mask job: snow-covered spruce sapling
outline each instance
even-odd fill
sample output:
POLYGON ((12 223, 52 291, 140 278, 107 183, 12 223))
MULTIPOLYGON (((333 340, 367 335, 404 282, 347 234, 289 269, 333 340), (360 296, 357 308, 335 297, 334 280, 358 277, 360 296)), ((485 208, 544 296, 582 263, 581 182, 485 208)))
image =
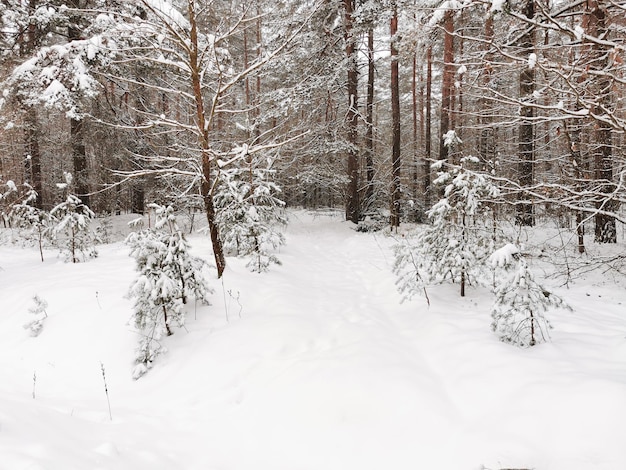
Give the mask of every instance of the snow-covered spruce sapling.
POLYGON ((393 270, 395 275, 397 276, 396 285, 403 296, 402 301, 410 300, 416 295, 424 295, 429 305, 430 304, 426 289, 428 285, 428 281, 422 274, 426 269, 423 258, 414 244, 408 237, 404 237, 402 241, 394 246, 394 263, 393 270))
POLYGON ((399 289, 407 299, 422 291, 425 286, 435 282, 442 282, 448 279, 460 285, 460 295, 464 297, 466 285, 482 282, 486 274, 484 262, 493 251, 494 239, 494 222, 488 202, 499 196, 499 191, 485 175, 471 171, 466 167, 470 164, 479 162, 474 157, 462 158, 460 166, 452 166, 440 161, 432 166, 440 172, 433 184, 444 185, 444 196, 427 213, 432 224, 420 230, 413 236, 409 236, 395 248, 394 271, 398 278, 397 283, 399 289))
POLYGON ((12 179, 0 184, 0 219, 5 227, 6 228, 9 222, 10 218, 10 209, 14 203, 18 193, 17 187, 12 179))
POLYGON ((491 328, 499 337, 503 341, 523 347, 529 347, 548 340, 551 326, 544 313, 550 308, 562 308, 571 309, 564 300, 538 283, 519 249, 514 245, 508 244, 492 253, 489 260, 493 268, 499 272, 496 277, 498 281, 495 291, 495 300, 491 310, 492 321, 491 328))
POLYGON ((182 231, 177 225, 172 207, 152 204, 156 214, 155 228, 132 233, 127 237, 126 242, 130 247, 130 255, 135 259, 138 276, 129 289, 129 296, 133 301, 133 315, 132 320, 141 337, 135 360, 136 366, 133 373, 133 378, 138 378, 145 374, 159 354, 165 352, 160 342, 163 337, 173 334, 173 326, 183 327, 185 320, 184 305, 190 296, 207 304, 211 290, 203 272, 206 265, 205 261, 190 254, 190 247, 182 231))
POLYGON ((28 309, 29 313, 36 317, 22 326, 29 331, 30 335, 34 337, 39 335, 43 328, 43 324, 48 315, 46 310, 48 306, 48 302, 37 295, 34 295, 32 299, 35 304, 28 309))
POLYGON ((48 212, 33 205, 37 197, 37 193, 30 185, 25 184, 27 191, 26 198, 22 201, 11 206, 10 218, 16 226, 26 230, 25 236, 29 240, 35 240, 39 248, 40 256, 42 262, 44 261, 43 248, 46 241, 51 241, 51 230, 50 232, 52 218, 48 212))
POLYGON ((97 242, 103 244, 109 244, 112 240, 113 230, 113 226, 112 222, 108 219, 101 219, 101 220, 98 226, 95 230, 95 238, 97 242))
POLYGON ((279 259, 271 251, 284 243, 285 239, 280 229, 288 223, 284 213, 284 202, 275 195, 280 193, 280 188, 270 179, 273 172, 270 167, 263 168, 248 158, 247 165, 240 168, 222 169, 220 173, 221 182, 215 196, 217 220, 226 253, 249 258, 247 266, 252 272, 266 272, 271 264, 280 264, 279 259))
MULTIPOLYGON (((67 260, 73 263, 81 262, 78 256, 82 254, 82 259, 91 258, 98 256, 95 248, 96 236, 90 228, 90 222, 96 216, 88 206, 84 204, 76 195, 68 194, 65 200, 53 208, 50 212, 52 220, 51 232, 54 236, 60 251, 66 255, 67 260)), ((56 185, 63 190, 71 184, 71 175, 65 173, 66 183, 56 185)))

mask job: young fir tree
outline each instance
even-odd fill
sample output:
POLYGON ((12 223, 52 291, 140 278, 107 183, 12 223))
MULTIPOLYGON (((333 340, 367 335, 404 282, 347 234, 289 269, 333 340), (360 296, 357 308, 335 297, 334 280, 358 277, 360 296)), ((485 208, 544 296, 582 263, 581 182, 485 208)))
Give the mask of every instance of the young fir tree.
POLYGON ((225 252, 250 259, 247 265, 253 272, 266 272, 271 264, 280 264, 279 259, 270 251, 285 243, 284 235, 279 230, 287 224, 287 219, 284 214, 284 202, 275 196, 281 189, 270 179, 273 172, 270 168, 261 168, 249 161, 247 167, 221 170, 221 184, 215 196, 218 223, 224 246, 225 252))
POLYGON ((50 212, 50 216, 52 220, 52 225, 50 229, 60 251, 66 255, 66 259, 73 263, 77 263, 81 261, 79 254, 84 259, 96 257, 98 253, 95 248, 96 237, 90 228, 90 222, 96 216, 87 205, 83 204, 79 198, 73 194, 69 194, 65 200, 53 208, 50 212))
POLYGON ((34 319, 23 325, 25 329, 29 330, 31 336, 35 337, 39 335, 43 328, 43 324, 46 318, 48 317, 46 309, 47 309, 48 305, 47 301, 36 295, 33 298, 34 305, 28 309, 30 314, 36 315, 34 319))
POLYGON ((203 273, 203 269, 206 265, 205 261, 190 254, 190 246, 183 233, 177 225, 172 207, 152 204, 156 214, 155 228, 129 234, 125 242, 130 246, 130 255, 135 259, 138 276, 129 289, 129 295, 133 300, 133 321, 141 336, 135 360, 136 366, 132 377, 138 378, 145 374, 157 356, 164 351, 160 343, 161 337, 171 335, 175 326, 182 327, 185 322, 185 313, 184 306, 191 296, 207 304, 209 295, 212 291, 203 273))
POLYGON ((17 187, 13 180, 9 180, 3 183, 0 183, 0 219, 5 227, 7 227, 10 221, 10 214, 12 205, 15 204, 15 200, 17 197, 18 192, 17 187))
POLYGON ((25 184, 27 191, 26 198, 22 201, 11 206, 10 218, 16 226, 25 230, 25 236, 27 240, 35 240, 39 248, 40 255, 42 263, 44 260, 43 249, 44 245, 51 237, 51 216, 47 211, 38 208, 34 205, 37 198, 37 193, 32 186, 25 184))
POLYGON ((421 292, 426 285, 435 282, 443 282, 448 279, 460 285, 460 295, 464 297, 466 286, 481 281, 485 273, 484 262, 493 250, 494 236, 493 217, 490 216, 490 209, 486 202, 497 197, 500 192, 484 175, 470 171, 467 165, 478 160, 472 157, 467 157, 461 160, 461 166, 448 166, 448 170, 442 170, 444 162, 438 162, 432 166, 441 171, 433 184, 444 185, 444 196, 427 213, 431 223, 414 237, 407 237, 404 242, 396 247, 394 270, 398 278, 397 283, 399 290, 408 299, 421 292))
POLYGON ((495 290, 495 301, 492 308, 492 329, 503 341, 523 347, 533 346, 549 339, 548 331, 552 328, 544 314, 550 308, 562 308, 571 309, 561 298, 549 291, 537 282, 526 261, 516 246, 508 244, 493 253, 489 259, 493 268, 502 272, 495 278, 499 280, 495 290))

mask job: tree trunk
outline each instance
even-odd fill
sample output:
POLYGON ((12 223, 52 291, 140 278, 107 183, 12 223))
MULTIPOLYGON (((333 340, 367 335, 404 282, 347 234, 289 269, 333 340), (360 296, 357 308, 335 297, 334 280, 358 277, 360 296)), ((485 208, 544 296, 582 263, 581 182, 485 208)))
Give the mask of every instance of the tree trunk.
MULTIPOLYGON (((534 179, 534 161, 535 133, 533 120, 535 112, 533 106, 521 105, 520 110, 519 141, 519 149, 518 180, 522 189, 532 186, 534 179)), ((521 102, 528 103, 532 101, 535 88, 535 78, 534 67, 525 64, 519 78, 519 98, 521 102)), ((532 203, 522 201, 516 206, 517 210, 516 219, 517 224, 524 226, 534 226, 534 212, 532 203)), ((524 58, 528 59, 534 50, 534 28, 522 25, 529 28, 520 40, 520 47, 524 58)), ((534 18, 534 0, 526 0, 523 9, 523 14, 529 19, 534 18)), ((520 197, 525 200, 526 196, 522 193, 520 197)))
MULTIPOLYGON (((24 116, 24 161, 25 181, 29 183, 36 192, 37 196, 34 202, 34 206, 39 209, 43 209, 43 190, 41 166, 41 156, 39 144, 39 124, 36 109, 32 107, 28 107, 25 111, 24 116)), ((40 34, 35 23, 31 22, 26 29, 25 33, 19 36, 18 40, 20 55, 23 59, 27 59, 33 53, 39 42, 40 38, 40 34)), ((28 4, 29 12, 33 15, 38 6, 37 0, 29 0, 28 4)))
MULTIPOLYGON (((412 149, 411 172, 412 198, 415 203, 417 201, 418 193, 418 187, 417 183, 418 179, 417 169, 418 155, 418 102, 417 95, 418 97, 417 72, 417 57, 416 53, 413 53, 412 62, 412 81, 411 85, 412 103, 412 125, 413 129, 412 140, 412 149)), ((415 209, 413 211, 415 214, 415 209)))
POLYGON ((496 167, 495 134, 495 130, 493 126, 493 112, 490 108, 490 103, 487 95, 488 91, 491 87, 492 73, 492 62, 493 58, 490 50, 494 35, 494 26, 493 15, 489 15, 485 22, 485 55, 483 59, 484 64, 481 73, 481 85, 483 89, 483 93, 480 99, 480 106, 481 110, 480 121, 481 127, 479 141, 479 153, 481 161, 485 168, 492 172, 496 167))
POLYGON ((145 210, 145 201, 144 182, 140 180, 134 182, 133 186, 131 188, 131 195, 130 199, 131 207, 131 213, 144 214, 145 210))
POLYGON ((426 211, 430 209, 431 205, 431 156, 432 134, 431 122, 432 118, 432 46, 428 46, 427 52, 426 92, 425 127, 425 144, 424 167, 423 185, 424 195, 424 210, 426 211))
POLYGON ((371 204, 373 198, 374 192, 373 182, 374 178, 374 165, 373 160, 374 148, 373 125, 373 110, 375 77, 374 58, 374 35, 373 24, 368 29, 367 49, 368 63, 367 97, 366 108, 366 124, 367 126, 365 139, 366 153, 366 171, 367 187, 365 195, 365 204, 371 204))
POLYGON ((43 209, 43 189, 41 165, 41 155, 39 145, 39 125, 35 108, 29 107, 25 112, 24 128, 25 148, 24 154, 25 174, 25 180, 36 192, 37 196, 34 202, 34 206, 39 209, 43 209))
POLYGON ((171 336, 173 333, 170 328, 168 321, 167 312, 166 306, 164 305, 163 304, 162 308, 164 316, 164 322, 167 336, 171 336))
MULTIPOLYGON (((595 214, 595 241, 599 243, 617 243, 617 237, 616 222, 614 217, 604 212, 614 212, 617 205, 608 195, 614 191, 615 187, 613 180, 612 130, 609 124, 597 118, 595 125, 593 154, 596 184, 600 184, 600 193, 606 193, 608 197, 602 197, 595 204, 599 212, 595 214)), ((602 38, 606 35, 608 27, 606 13, 601 0, 587 0, 585 6, 587 33, 592 36, 602 38)), ((606 74, 599 74, 593 91, 596 98, 596 104, 592 110, 592 116, 601 116, 612 107, 611 93, 612 81, 606 74)), ((598 71, 605 71, 609 69, 609 52, 608 47, 594 42, 591 46, 591 50, 589 68, 598 71)))
POLYGON ((392 178, 391 201, 391 220, 390 222, 392 227, 399 227, 400 223, 401 179, 401 173, 400 140, 401 136, 400 131, 400 111, 399 88, 398 51, 395 43, 398 24, 397 8, 394 2, 393 7, 393 13, 390 22, 391 50, 391 100, 392 122, 392 178))
MULTIPOLYGON (((73 175, 74 191, 81 200, 82 203, 88 206, 90 204, 88 178, 89 174, 88 170, 83 121, 79 119, 70 118, 70 138, 72 153, 74 174, 73 175)), ((80 17, 76 15, 72 15, 69 19, 68 32, 68 41, 80 40, 82 29, 80 25, 80 17)), ((78 10, 82 6, 80 0, 70 0, 70 6, 78 10)))
POLYGON ((88 206, 90 202, 88 180, 88 172, 85 141, 84 136, 83 120, 70 119, 70 135, 73 159, 74 179, 75 191, 82 203, 88 206))
MULTIPOLYGON (((597 146, 594 157, 595 167, 595 175, 596 181, 600 183, 602 192, 609 194, 613 191, 615 186, 612 180, 612 132, 611 128, 604 124, 600 124, 595 132, 595 138, 597 146)), ((595 240, 599 243, 617 243, 617 237, 616 222, 614 216, 607 214, 598 212, 595 216, 595 240)), ((596 209, 605 211, 612 212, 616 209, 616 204, 608 198, 604 198, 596 203, 596 209)))
POLYGON ((356 40, 354 36, 353 25, 354 0, 344 0, 344 28, 345 50, 347 62, 347 83, 348 107, 346 115, 347 135, 348 145, 347 172, 349 180, 347 191, 346 206, 346 219, 356 224, 359 220, 360 215, 359 206, 358 181, 358 157, 357 142, 358 136, 357 132, 358 118, 358 76, 357 61, 356 40))
MULTIPOLYGON (((570 152, 573 169, 574 185, 578 190, 583 191, 582 159, 580 149, 581 143, 581 126, 575 121, 571 129, 567 121, 564 121, 564 133, 570 152)), ((585 253, 583 216, 582 212, 579 210, 575 212, 576 228, 578 243, 577 249, 580 254, 585 253)))
POLYGON ((440 123, 440 137, 439 160, 447 160, 449 156, 449 150, 448 146, 444 145, 444 137, 450 130, 450 121, 452 109, 452 99, 454 71, 454 11, 450 10, 445 12, 443 21, 444 31, 443 68, 442 81, 442 90, 441 95, 442 97, 440 123))
POLYGON ((199 52, 198 45, 197 26, 195 12, 195 0, 188 0, 188 12, 190 27, 190 45, 188 49, 191 81, 196 109, 195 115, 201 154, 202 173, 203 177, 201 184, 201 194, 204 201, 205 210, 217 269, 217 277, 221 278, 226 265, 222 242, 219 235, 219 229, 216 222, 216 215, 212 192, 213 188, 212 163, 210 155, 208 128, 206 121, 204 101, 202 94, 201 80, 200 76, 201 72, 198 57, 199 52))

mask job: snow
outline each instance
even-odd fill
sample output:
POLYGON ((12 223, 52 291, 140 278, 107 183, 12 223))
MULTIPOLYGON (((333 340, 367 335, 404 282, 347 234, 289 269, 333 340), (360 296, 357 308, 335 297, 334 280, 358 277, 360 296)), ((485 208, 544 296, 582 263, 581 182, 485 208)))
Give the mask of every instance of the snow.
MULTIPOLYGON (((489 330, 492 296, 486 289, 471 289, 462 300, 453 284, 429 288, 430 307, 421 299, 401 304, 391 269, 395 239, 380 233, 358 233, 339 217, 297 211, 291 214, 286 243, 278 255, 283 263, 265 274, 249 273, 243 260, 229 258, 223 281, 213 280, 212 306, 189 305, 186 326, 164 341, 168 350, 145 376, 135 381, 131 374, 137 337, 129 323, 132 302, 124 296, 136 275, 127 248, 121 241, 99 247, 100 257, 85 263, 67 264, 50 252, 42 264, 35 249, 0 246, 0 468, 153 470, 170 469, 262 470, 426 469, 430 470, 528 468, 547 470, 613 470, 626 468, 624 424, 626 420, 626 290, 623 282, 599 274, 580 279, 572 289, 551 285, 575 310, 550 312, 552 342, 524 350, 503 343, 489 330), (38 337, 32 337, 21 327, 29 318, 34 294, 47 302, 47 318, 38 337), (111 420, 102 379, 106 379, 112 414, 111 420)), ((211 259, 208 239, 197 234, 190 238, 195 254, 211 259)))
POLYGON ((429 26, 433 27, 440 23, 443 19, 445 15, 448 11, 456 11, 460 9, 464 6, 463 2, 460 2, 456 0, 445 0, 439 7, 435 9, 431 16, 429 20, 429 26))
POLYGON ((43 92, 43 96, 48 104, 52 105, 60 99, 59 96, 67 95, 67 91, 64 85, 58 80, 54 79, 50 83, 47 87, 43 92))
POLYGON ((579 25, 576 25, 574 29, 574 33, 577 40, 581 40, 585 34, 585 31, 583 27, 579 25))
POLYGON ((510 243, 498 249, 489 257, 489 261, 492 267, 503 267, 510 266, 515 258, 520 252, 518 247, 510 243))
POLYGON ((184 29, 190 27, 189 22, 176 7, 172 5, 172 3, 166 0, 147 0, 146 3, 153 11, 158 12, 160 18, 162 18, 169 26, 177 26, 184 29))
POLYGON ((537 60, 537 55, 534 53, 530 53, 528 59, 528 68, 529 70, 533 70, 536 66, 537 60))
POLYGON ((504 11, 504 5, 506 4, 506 0, 492 0, 491 3, 490 12, 492 13, 504 11))
POLYGON ((448 130, 443 136, 444 146, 449 147, 458 144, 462 143, 462 142, 455 131, 456 130, 448 130))

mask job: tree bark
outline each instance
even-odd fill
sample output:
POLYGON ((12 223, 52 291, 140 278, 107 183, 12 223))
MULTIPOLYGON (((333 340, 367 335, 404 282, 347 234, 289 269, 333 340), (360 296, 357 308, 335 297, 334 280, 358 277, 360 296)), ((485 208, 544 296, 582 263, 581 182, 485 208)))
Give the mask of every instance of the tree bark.
MULTIPOLYGON (((41 168, 41 154, 39 144, 39 124, 36 109, 32 107, 28 107, 24 113, 24 168, 25 176, 24 180, 30 184, 37 194, 34 204, 37 209, 43 209, 44 202, 43 197, 43 183, 41 168)), ((40 34, 35 23, 31 22, 28 26, 24 34, 20 35, 18 40, 20 56, 25 59, 29 57, 34 51, 40 40, 40 34)), ((38 6, 37 0, 29 0, 28 4, 29 12, 34 14, 38 6)))
POLYGON ((443 68, 442 81, 442 90, 441 94, 442 98, 441 106, 439 160, 448 160, 449 154, 449 150, 448 146, 444 145, 444 137, 450 130, 452 106, 453 81, 454 75, 454 39, 453 35, 454 31, 454 11, 448 9, 444 15, 443 23, 444 31, 443 68))
MULTIPOLYGON (((535 126, 533 120, 535 113, 532 106, 522 104, 520 108, 519 147, 518 181, 522 189, 531 186, 534 181, 535 126)), ((533 93, 535 89, 535 77, 534 66, 525 63, 519 77, 519 100, 524 103, 530 103, 533 99, 533 93)), ((516 223, 523 226, 533 226, 535 222, 533 204, 522 201, 517 206, 516 223)), ((520 40, 521 55, 527 60, 534 50, 534 28, 522 25, 529 28, 520 40)), ((534 18, 534 0, 527 0, 522 9, 524 16, 529 19, 534 18)), ((522 193, 521 198, 526 200, 526 196, 522 193)))
POLYGON ((417 95, 418 97, 417 70, 417 57, 416 53, 413 53, 412 62, 412 81, 411 85, 412 103, 412 126, 413 130, 412 139, 412 158, 411 162, 412 196, 413 201, 416 202, 418 197, 418 176, 417 172, 418 166, 417 167, 418 157, 418 133, 419 129, 418 124, 418 102, 417 95))
MULTIPOLYGON (((600 185, 600 192, 608 194, 596 202, 596 207, 599 211, 595 216, 595 241, 599 243, 617 243, 617 238, 616 222, 614 217, 603 212, 613 212, 616 208, 616 203, 610 200, 609 194, 613 192, 615 186, 613 182, 612 127, 598 118, 594 125, 595 129, 593 138, 594 144, 593 155, 596 183, 600 185)), ((595 37, 602 38, 606 35, 608 27, 605 8, 602 4, 602 0, 587 0, 585 4, 586 28, 588 34, 595 37)), ((594 87, 595 103, 591 115, 601 117, 612 107, 611 93, 612 80, 605 74, 598 74, 597 82, 594 87)), ((594 42, 591 46, 591 50, 589 68, 598 71, 605 71, 609 69, 609 52, 608 47, 594 42)))
POLYGON ((374 153, 373 118, 374 87, 375 83, 374 52, 374 30, 372 24, 368 29, 367 49, 368 63, 367 97, 366 108, 366 126, 367 126, 365 139, 366 155, 366 171, 367 187, 365 195, 365 204, 371 204, 374 193, 373 179, 374 181, 374 168, 373 157, 374 153))
MULTIPOLYGON (((581 169, 582 167, 582 160, 580 148, 581 144, 581 128, 578 122, 575 121, 571 129, 566 120, 564 123, 564 133, 570 152, 573 169, 573 175, 575 183, 575 187, 579 190, 583 190, 583 177, 581 169)), ((579 254, 585 254, 583 216, 582 211, 575 211, 576 229, 578 242, 577 249, 579 254)))
POLYGON ((426 92, 425 125, 425 151, 423 168, 424 174, 423 179, 424 201, 424 210, 426 211, 430 209, 431 205, 431 160, 432 130, 431 126, 432 114, 432 46, 429 46, 427 50, 426 92))
MULTIPOLYGON (((89 174, 88 170, 83 119, 70 118, 70 140, 72 152, 73 168, 74 172, 73 177, 74 191, 80 199, 83 204, 89 206, 90 201, 88 179, 89 174)), ((79 23, 81 18, 76 15, 71 15, 69 19, 68 32, 68 40, 73 41, 81 39, 81 35, 82 29, 79 23)), ((81 8, 81 4, 80 0, 70 0, 70 6, 75 9, 81 8)))
POLYGON ((30 107, 25 111, 24 128, 25 150, 24 149, 25 180, 36 192, 37 196, 34 202, 34 206, 39 209, 43 209, 43 187, 41 165, 41 154, 39 144, 39 125, 35 108, 30 107))
POLYGON ((345 50, 347 62, 347 83, 348 107, 346 117, 348 147, 347 166, 347 173, 349 180, 347 191, 346 204, 346 219, 356 224, 359 220, 360 214, 359 205, 358 182, 358 156, 357 143, 358 135, 357 131, 358 121, 358 76, 357 61, 356 40, 354 36, 353 24, 354 0, 344 0, 344 28, 345 50))
POLYGON ((399 227, 400 223, 401 185, 401 167, 400 144, 401 133, 400 124, 399 76, 398 55, 398 51, 395 43, 398 24, 397 8, 394 1, 392 16, 390 22, 391 50, 391 100, 392 122, 392 178, 391 201, 391 219, 390 223, 392 227, 399 227))
POLYGON ((201 72, 198 56, 199 52, 198 43, 197 25, 195 11, 195 0, 188 0, 188 13, 190 25, 190 46, 188 50, 190 70, 190 78, 192 86, 195 104, 195 115, 201 154, 201 161, 203 178, 201 184, 201 194, 203 199, 217 270, 217 277, 221 278, 226 265, 222 242, 219 235, 219 229, 216 222, 216 215, 212 193, 213 187, 212 163, 210 155, 209 134, 205 113, 205 108, 200 76, 201 72))
POLYGON ((88 171, 83 121, 76 119, 70 119, 70 134, 73 162, 75 191, 82 203, 88 206, 90 202, 88 180, 88 171))
POLYGON ((481 126, 479 142, 479 153, 483 165, 490 171, 496 169, 495 131, 493 124, 493 116, 487 96, 486 96, 491 85, 492 67, 492 55, 489 50, 494 37, 494 24, 493 15, 489 15, 485 22, 485 38, 486 48, 485 55, 483 59, 484 63, 481 73, 481 84, 483 88, 483 94, 480 99, 481 107, 481 113, 480 120, 481 126))

